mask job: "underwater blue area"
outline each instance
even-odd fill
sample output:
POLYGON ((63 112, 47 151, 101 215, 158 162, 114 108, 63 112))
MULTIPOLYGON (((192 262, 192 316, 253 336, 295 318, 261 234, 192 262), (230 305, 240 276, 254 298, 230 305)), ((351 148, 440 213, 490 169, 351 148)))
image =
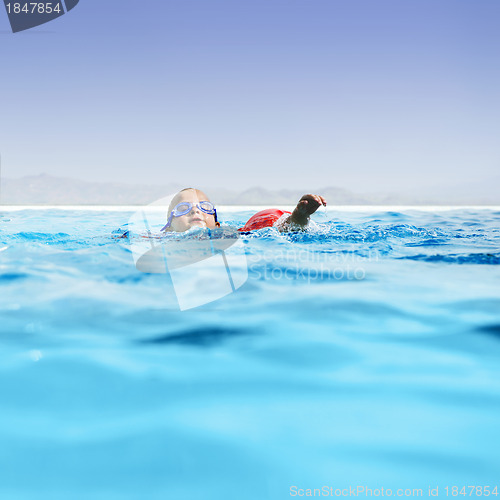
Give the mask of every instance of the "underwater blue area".
MULTIPOLYGON (((248 280, 233 293, 196 308, 181 311, 169 274, 140 272, 135 266, 132 247, 144 234, 121 238, 134 211, 80 209, 7 209, 0 212, 0 498, 31 499, 284 499, 321 488, 321 497, 340 496, 336 489, 361 488, 359 496, 400 496, 398 490, 418 490, 413 496, 429 497, 429 488, 439 488, 439 497, 455 486, 500 486, 500 211, 492 209, 388 210, 373 208, 358 211, 332 209, 314 215, 314 225, 307 231, 282 234, 271 227, 240 236, 245 249, 248 280)), ((221 207, 218 216, 227 229, 240 228, 253 213, 252 209, 225 212, 221 207)))

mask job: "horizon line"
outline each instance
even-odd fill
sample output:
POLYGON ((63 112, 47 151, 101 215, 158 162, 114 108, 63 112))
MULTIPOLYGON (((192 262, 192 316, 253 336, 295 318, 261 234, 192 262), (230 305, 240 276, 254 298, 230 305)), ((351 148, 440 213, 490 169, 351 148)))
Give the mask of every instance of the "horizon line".
MULTIPOLYGON (((500 210, 500 205, 386 205, 372 205, 367 204, 363 205, 331 205, 326 207, 326 211, 367 211, 371 209, 404 210, 437 211, 443 211, 461 209, 500 210)), ((11 211, 42 209, 78 210, 105 211, 125 211, 149 208, 158 210, 163 207, 144 205, 137 205, 0 205, 0 210, 11 211)), ((221 204, 218 209, 232 212, 239 211, 262 209, 264 207, 269 207, 269 204, 261 205, 227 205, 221 204)), ((295 209, 295 205, 279 205, 283 208, 288 209, 295 209)))

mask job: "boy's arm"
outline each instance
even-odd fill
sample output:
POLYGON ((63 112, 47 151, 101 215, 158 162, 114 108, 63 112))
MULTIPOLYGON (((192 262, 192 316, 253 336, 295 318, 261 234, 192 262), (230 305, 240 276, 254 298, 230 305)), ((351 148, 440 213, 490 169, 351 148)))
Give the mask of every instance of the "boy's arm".
POLYGON ((305 194, 299 201, 296 207, 290 216, 279 224, 278 230, 284 231, 302 229, 308 224, 311 215, 322 205, 326 206, 326 201, 321 195, 305 194))

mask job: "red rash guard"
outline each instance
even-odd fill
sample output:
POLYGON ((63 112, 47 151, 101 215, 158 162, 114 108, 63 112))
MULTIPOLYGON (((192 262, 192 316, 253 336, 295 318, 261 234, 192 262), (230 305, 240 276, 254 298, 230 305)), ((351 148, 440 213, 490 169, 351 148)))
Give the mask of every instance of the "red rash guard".
POLYGON ((243 227, 238 229, 238 231, 246 232, 254 230, 261 229, 267 227, 272 227, 277 220, 284 214, 291 214, 291 212, 281 210, 277 209, 267 209, 259 212, 253 215, 246 223, 243 227))

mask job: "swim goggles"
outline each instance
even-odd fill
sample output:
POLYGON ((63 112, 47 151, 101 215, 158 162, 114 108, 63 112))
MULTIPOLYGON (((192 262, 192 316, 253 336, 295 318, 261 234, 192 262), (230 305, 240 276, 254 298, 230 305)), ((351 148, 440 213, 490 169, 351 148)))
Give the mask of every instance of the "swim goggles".
POLYGON ((181 202, 177 204, 170 214, 167 223, 161 230, 162 231, 170 227, 173 217, 179 217, 188 214, 193 208, 195 206, 201 211, 205 213, 214 215, 215 221, 217 223, 217 214, 216 210, 214 206, 211 202, 207 201, 201 201, 196 204, 189 202, 181 202))

